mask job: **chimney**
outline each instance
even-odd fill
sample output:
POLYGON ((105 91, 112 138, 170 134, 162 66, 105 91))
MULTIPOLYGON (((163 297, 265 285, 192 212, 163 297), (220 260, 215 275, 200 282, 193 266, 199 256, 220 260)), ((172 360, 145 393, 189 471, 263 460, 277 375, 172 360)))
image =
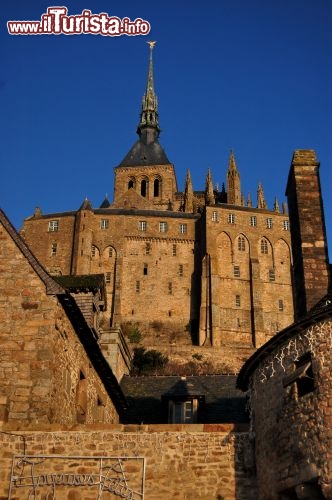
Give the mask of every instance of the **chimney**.
POLYGON ((293 156, 288 179, 286 194, 288 201, 293 258, 293 271, 295 303, 295 319, 297 320, 304 316, 328 291, 329 285, 329 265, 325 223, 319 175, 319 164, 314 150, 296 150, 293 156))

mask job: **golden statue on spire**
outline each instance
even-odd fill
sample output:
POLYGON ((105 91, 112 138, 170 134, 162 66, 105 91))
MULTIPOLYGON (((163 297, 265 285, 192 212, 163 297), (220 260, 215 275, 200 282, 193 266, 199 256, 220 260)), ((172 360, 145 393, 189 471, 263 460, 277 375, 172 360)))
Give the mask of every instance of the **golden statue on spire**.
POLYGON ((146 42, 149 44, 151 50, 152 50, 157 42, 155 41, 150 41, 146 42))

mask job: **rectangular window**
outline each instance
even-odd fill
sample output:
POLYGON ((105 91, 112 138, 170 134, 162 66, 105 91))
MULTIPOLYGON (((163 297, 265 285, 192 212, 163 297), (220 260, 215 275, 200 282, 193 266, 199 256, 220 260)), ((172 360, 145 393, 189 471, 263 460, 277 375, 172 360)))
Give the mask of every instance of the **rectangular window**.
POLYGON ((59 228, 59 221, 57 220, 50 220, 48 226, 48 231, 51 232, 57 232, 59 228))
POLYGON ((271 219, 270 217, 266 219, 266 226, 268 229, 272 229, 273 225, 273 222, 272 217, 271 219))
POLYGON ((240 266, 236 265, 234 265, 233 270, 233 276, 239 278, 240 276, 240 266))
POLYGON ((288 231, 289 229, 289 222, 288 220, 284 220, 283 223, 283 230, 288 231))
POLYGON ((140 281, 136 281, 136 293, 140 293, 140 281))
POLYGON ((106 276, 105 278, 106 284, 110 284, 111 282, 111 272, 106 272, 106 276))
POLYGON ((143 271, 143 275, 147 275, 148 273, 148 264, 144 264, 143 271))
POLYGON ((96 248, 93 244, 91 247, 91 256, 93 259, 96 255, 96 248))
POLYGON ((146 231, 147 229, 147 225, 146 221, 139 221, 139 231, 146 231))
POLYGON ((173 244, 172 249, 172 256, 176 256, 177 254, 177 248, 176 244, 173 244))
POLYGON ((53 243, 51 249, 51 255, 54 256, 57 254, 57 243, 53 243))
POLYGON ((146 255, 150 255, 151 247, 151 245, 148 241, 145 246, 145 253, 146 255))
POLYGON ((179 232, 182 234, 186 234, 187 232, 187 224, 180 224, 179 227, 179 232))
POLYGON ((167 223, 165 222, 160 222, 159 225, 159 232, 163 232, 163 233, 167 232, 167 223))
POLYGON ((168 285, 168 294, 172 294, 173 292, 172 282, 169 282, 168 285))
POLYGON ((269 279, 270 283, 271 281, 275 281, 275 271, 274 269, 270 269, 269 272, 269 279))
POLYGON ((112 258, 113 256, 113 248, 111 247, 109 247, 108 254, 109 258, 112 258))
POLYGON ((282 299, 279 299, 278 304, 278 308, 281 313, 284 309, 284 304, 282 299))
POLYGON ((235 215, 236 214, 230 213, 228 215, 228 223, 231 224, 235 224, 235 215))
POLYGON ((179 267, 179 276, 182 277, 183 277, 183 264, 180 264, 179 267))
POLYGON ((235 298, 235 305, 236 307, 240 307, 241 305, 241 300, 240 295, 236 295, 235 298))
POLYGON ((212 214, 212 220, 213 222, 217 222, 218 220, 218 215, 217 211, 213 211, 212 214))
POLYGON ((257 217, 255 216, 250 216, 250 226, 252 227, 256 227, 257 225, 257 217))
POLYGON ((104 230, 108 229, 109 225, 109 220, 105 219, 102 219, 100 222, 100 227, 103 231, 104 230))

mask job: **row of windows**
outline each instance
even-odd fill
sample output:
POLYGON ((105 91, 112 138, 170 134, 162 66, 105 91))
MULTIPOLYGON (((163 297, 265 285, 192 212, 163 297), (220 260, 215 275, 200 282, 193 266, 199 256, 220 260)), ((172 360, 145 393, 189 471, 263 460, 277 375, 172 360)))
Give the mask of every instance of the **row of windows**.
MULTIPOLYGON (((236 295, 235 298, 235 307, 240 308, 241 306, 241 297, 240 295, 236 295)), ((283 299, 279 299, 278 302, 278 310, 281 311, 279 312, 284 311, 284 304, 283 299)))
MULTIPOLYGON (((236 215, 233 213, 228 213, 227 218, 227 222, 230 224, 235 224, 236 222, 236 215)), ((269 217, 265 219, 266 228, 271 229, 273 228, 273 217, 269 217)), ((250 216, 249 220, 251 228, 252 227, 257 227, 257 216, 250 216)), ((217 222, 219 220, 217 211, 213 211, 212 214, 212 220, 213 222, 217 222)), ((289 230, 289 220, 285 219, 287 220, 283 220, 283 229, 285 230, 289 230)))
MULTIPOLYGON (((233 277, 238 278, 242 277, 241 276, 240 266, 238 265, 234 265, 233 268, 233 277)), ((270 282, 275 281, 276 278, 275 271, 274 269, 270 269, 268 272, 268 278, 270 282)))
MULTIPOLYGON (((49 220, 48 231, 51 232, 57 232, 59 229, 59 220, 49 220)), ((100 219, 100 229, 105 230, 109 229, 109 219, 100 219)), ((168 232, 168 223, 164 221, 159 222, 159 232, 168 232)), ((139 231, 147 231, 147 221, 138 221, 138 227, 139 231)), ((235 214, 229 213, 228 216, 228 224, 236 224, 236 218, 235 214)), ((181 223, 179 226, 179 231, 182 235, 187 233, 187 224, 181 223)), ((257 216, 250 216, 250 225, 253 227, 257 227, 257 216)), ((266 228, 271 229, 273 228, 273 222, 272 218, 266 218, 266 228)), ((289 230, 289 220, 283 220, 283 230, 289 230)), ((218 214, 215 210, 212 214, 212 221, 218 221, 218 214)))
MULTIPOLYGON (((183 264, 179 264, 178 267, 178 276, 183 277, 184 275, 184 268, 183 264)), ((143 268, 143 275, 148 275, 148 264, 146 263, 144 263, 143 268)))
MULTIPOLYGON (((148 193, 148 190, 149 182, 147 179, 143 179, 140 183, 140 192, 141 196, 146 197, 148 193)), ((153 181, 153 195, 154 197, 158 197, 160 196, 161 186, 161 182, 158 178, 153 181)), ((131 178, 128 183, 128 189, 135 188, 136 188, 136 180, 135 178, 131 178)))
MULTIPOLYGON (((173 294, 173 284, 172 282, 168 282, 167 287, 168 294, 171 295, 173 294)), ((141 289, 141 283, 138 279, 135 284, 135 287, 136 293, 140 293, 141 289)))

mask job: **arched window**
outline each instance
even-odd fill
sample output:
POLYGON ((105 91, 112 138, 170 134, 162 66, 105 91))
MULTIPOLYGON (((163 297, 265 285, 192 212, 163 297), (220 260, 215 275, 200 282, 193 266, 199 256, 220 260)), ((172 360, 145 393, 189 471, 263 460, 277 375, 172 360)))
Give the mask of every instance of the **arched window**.
POLYGON ((245 238, 243 236, 239 236, 238 239, 238 250, 241 251, 245 251, 245 238))
POLYGON ((141 182, 141 196, 146 197, 147 193, 147 182, 144 178, 141 182))
POLYGON ((134 188, 134 182, 131 178, 131 180, 129 180, 128 185, 128 189, 134 188))
POLYGON ((262 239, 261 242, 261 253, 264 254, 268 254, 268 243, 266 239, 262 239))
POLYGON ((154 182, 154 197, 158 197, 160 195, 159 190, 160 192, 160 183, 159 179, 155 179, 154 182))

